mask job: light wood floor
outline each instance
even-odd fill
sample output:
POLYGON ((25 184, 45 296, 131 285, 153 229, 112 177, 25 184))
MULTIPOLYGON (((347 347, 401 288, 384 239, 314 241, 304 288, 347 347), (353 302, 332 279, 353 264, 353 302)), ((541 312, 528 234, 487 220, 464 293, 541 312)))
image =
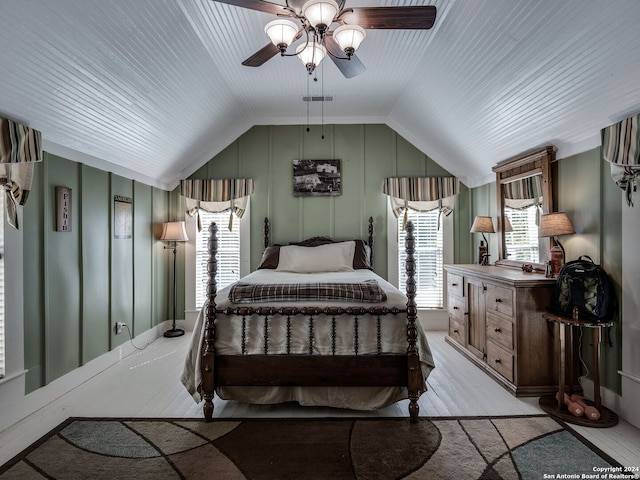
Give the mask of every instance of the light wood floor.
MULTIPOLYGON (((172 339, 161 337, 144 350, 130 355, 113 366, 0 434, 0 465, 5 463, 26 447, 69 417, 145 417, 202 418, 201 406, 196 404, 179 382, 189 336, 172 339)), ((445 332, 427 332, 437 367, 428 378, 428 391, 420 398, 420 415, 436 417, 445 416, 482 416, 536 414, 543 413, 537 404, 537 398, 515 398, 463 357, 444 341, 445 332)), ((362 412, 325 408, 303 407, 292 404, 269 406, 255 406, 216 400, 214 417, 257 417, 408 416, 407 402, 402 402, 376 412, 362 412)), ((616 426, 608 429, 575 427, 580 434, 625 466, 640 466, 640 430, 625 422, 621 422, 616 426)))

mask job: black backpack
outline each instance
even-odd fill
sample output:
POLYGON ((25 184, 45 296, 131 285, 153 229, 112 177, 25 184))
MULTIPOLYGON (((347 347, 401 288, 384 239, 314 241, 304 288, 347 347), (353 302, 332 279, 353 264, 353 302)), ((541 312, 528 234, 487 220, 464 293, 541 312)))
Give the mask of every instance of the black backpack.
POLYGON ((554 313, 569 317, 573 316, 574 307, 577 308, 578 318, 585 320, 597 322, 608 322, 616 319, 618 311, 616 297, 609 277, 602 267, 594 263, 589 256, 581 256, 576 260, 567 262, 561 269, 557 277, 551 308, 554 313))

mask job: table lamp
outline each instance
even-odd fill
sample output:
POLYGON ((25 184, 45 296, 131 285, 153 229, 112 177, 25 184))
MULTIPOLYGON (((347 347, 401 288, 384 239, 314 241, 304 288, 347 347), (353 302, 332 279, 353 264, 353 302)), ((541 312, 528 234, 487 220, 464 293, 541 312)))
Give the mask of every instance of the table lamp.
POLYGON ((184 335, 185 331, 179 328, 176 328, 176 312, 177 294, 176 271, 177 242, 187 241, 188 238, 184 221, 165 222, 163 226, 163 231, 160 239, 164 241, 171 242, 169 246, 164 246, 165 249, 173 249, 173 317, 172 328, 164 332, 164 337, 176 337, 184 335))
POLYGON ((557 213, 542 214, 539 227, 539 237, 552 237, 554 240, 554 245, 551 250, 551 276, 556 278, 565 261, 565 249, 557 237, 561 235, 574 234, 575 231, 565 212, 555 212, 557 213))
POLYGON ((488 216, 476 216, 470 230, 471 233, 481 233, 485 242, 481 241, 479 248, 478 263, 482 265, 488 265, 488 242, 485 233, 495 233, 492 218, 488 216))

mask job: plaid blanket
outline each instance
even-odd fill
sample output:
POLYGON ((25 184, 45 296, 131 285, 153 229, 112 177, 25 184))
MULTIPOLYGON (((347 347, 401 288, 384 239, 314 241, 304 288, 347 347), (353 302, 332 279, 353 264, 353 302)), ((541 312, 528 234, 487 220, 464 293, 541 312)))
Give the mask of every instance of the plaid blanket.
POLYGON ((292 284, 261 284, 237 283, 230 288, 229 299, 232 303, 250 303, 269 302, 298 301, 349 301, 375 303, 382 302, 388 298, 375 279, 356 283, 314 283, 292 284))

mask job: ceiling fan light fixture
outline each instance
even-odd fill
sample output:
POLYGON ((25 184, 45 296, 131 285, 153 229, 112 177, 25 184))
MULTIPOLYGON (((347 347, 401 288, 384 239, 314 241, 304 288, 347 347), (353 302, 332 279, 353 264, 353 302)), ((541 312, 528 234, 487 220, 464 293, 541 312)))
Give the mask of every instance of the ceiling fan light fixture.
POLYGON ((326 55, 326 48, 322 45, 315 42, 304 44, 302 44, 297 47, 296 52, 297 55, 305 66, 310 75, 312 74, 315 69, 326 55))
POLYGON ((278 19, 270 22, 266 25, 264 30, 274 45, 278 47, 281 53, 284 53, 289 45, 291 45, 297 34, 299 29, 295 23, 289 20, 282 19, 278 19))
POLYGON ((302 15, 307 19, 309 23, 318 33, 322 37, 327 29, 329 28, 339 11, 339 5, 333 0, 308 0, 302 8, 302 15))
POLYGON ((333 32, 333 36, 336 41, 342 50, 343 50, 349 59, 359 47, 366 36, 365 30, 361 27, 356 25, 342 25, 333 32))

